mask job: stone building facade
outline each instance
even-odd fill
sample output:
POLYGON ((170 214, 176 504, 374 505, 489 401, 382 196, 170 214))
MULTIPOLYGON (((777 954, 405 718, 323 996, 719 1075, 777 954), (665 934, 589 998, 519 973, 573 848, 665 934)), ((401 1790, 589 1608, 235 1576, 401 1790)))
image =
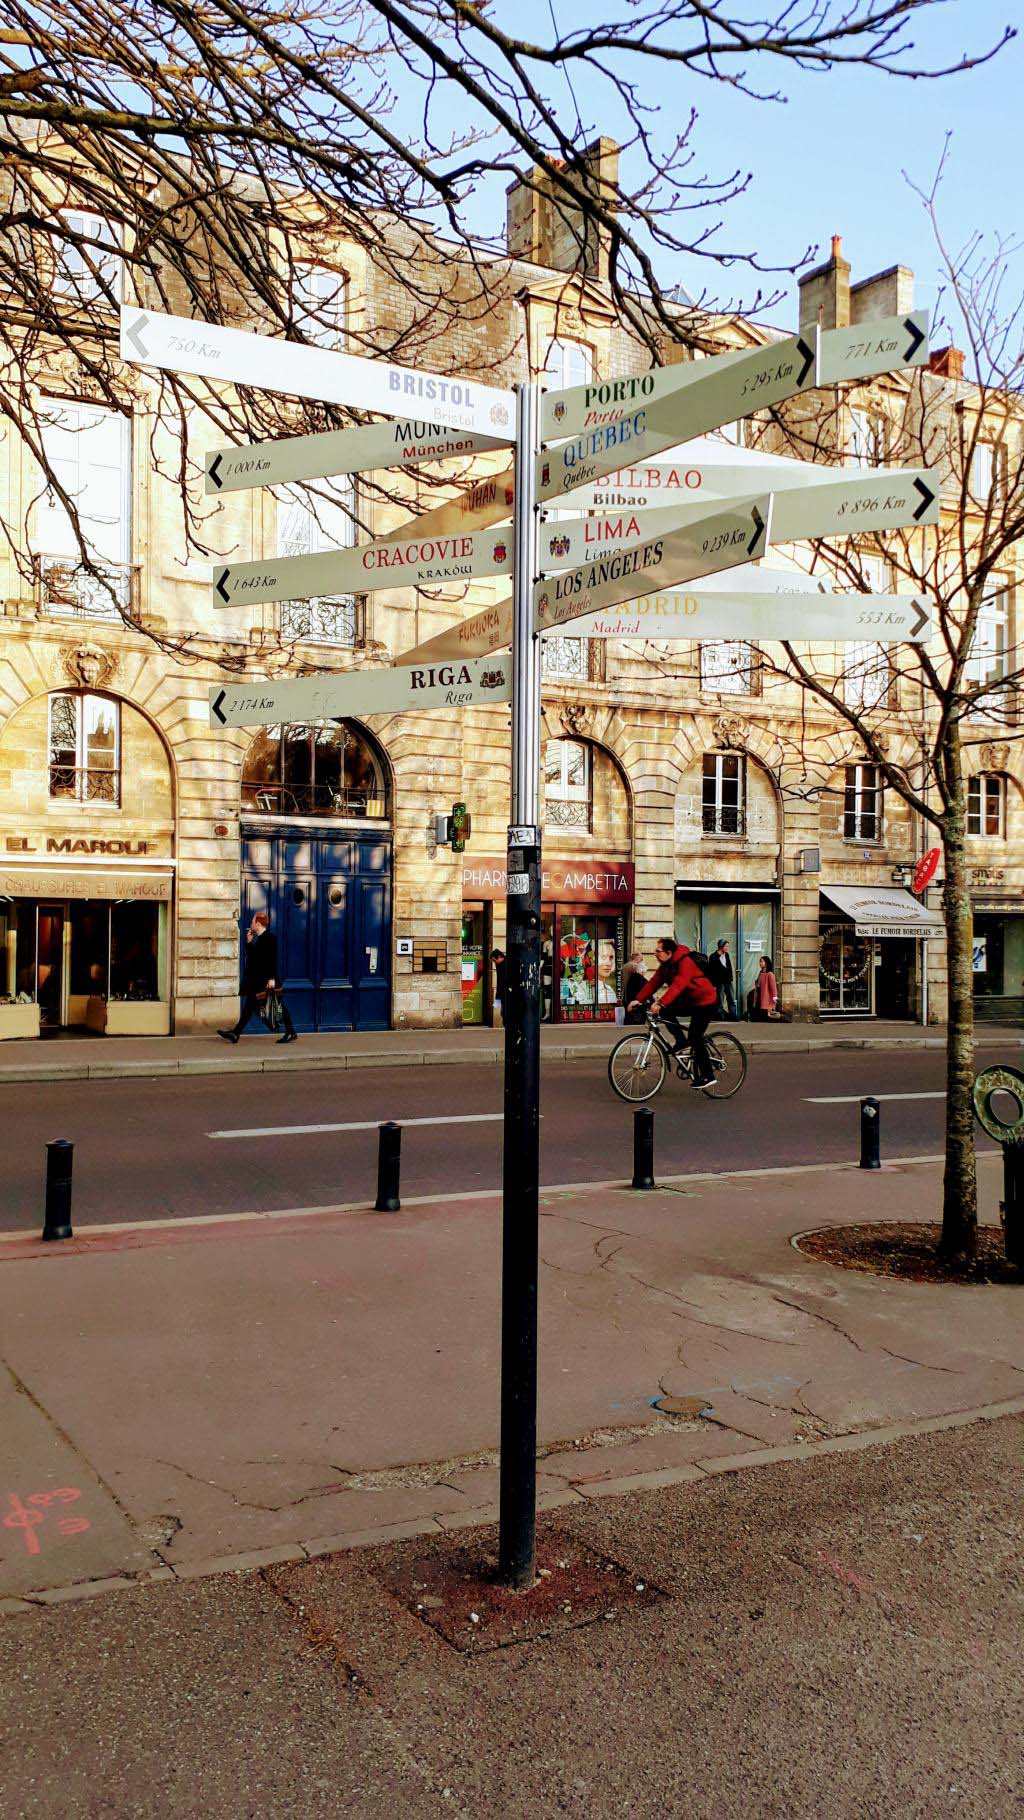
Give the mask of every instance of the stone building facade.
MULTIPOLYGON (((235 674, 377 667, 500 597, 500 581, 218 611, 211 602, 211 562, 342 542, 352 497, 339 482, 309 499, 254 489, 209 503, 189 479, 210 558, 187 555, 173 416, 158 412, 155 384, 136 368, 123 373, 132 418, 120 422, 41 364, 36 383, 53 402, 53 445, 91 536, 107 588, 77 567, 65 514, 42 493, 31 453, 10 434, 0 449, 2 514, 22 543, 0 557, 0 1037, 68 1029, 189 1034, 232 1021, 237 1004, 240 921, 269 906, 277 927, 289 1000, 300 1029, 454 1027, 492 1017, 491 949, 501 947, 509 759, 508 708, 366 717, 339 724, 248 732, 210 730, 208 687, 235 674), (470 806, 474 830, 464 855, 435 844, 435 819, 459 800, 470 806)), ((783 1005, 792 1016, 942 1018, 943 941, 916 936, 904 879, 930 840, 837 725, 793 686, 776 681, 754 647, 601 643, 571 637, 547 647, 543 685, 545 1013, 563 1021, 614 1019, 624 957, 669 930, 701 948, 728 937, 745 999, 762 956, 773 956, 783 1005)), ((515 183, 509 194, 509 257, 495 264, 489 317, 448 333, 425 364, 507 385, 541 374, 554 386, 645 370, 650 357, 613 317, 602 275, 603 251, 515 183)), ((977 748, 975 901, 996 1003, 1004 1010, 1024 991, 1024 776, 1011 731, 977 748)), ((855 286, 839 250, 802 284, 803 319, 834 326, 910 307, 912 276, 902 266, 855 286)), ((355 480, 361 535, 381 536, 451 494, 452 469, 425 477, 355 480)), ((364 259, 340 250, 323 260, 363 322, 399 322, 410 301, 364 259)), ((878 702, 892 763, 917 764, 920 729, 910 700, 878 702)), ((833 392, 813 436, 850 444, 853 406, 833 392)), ((746 321, 708 321, 708 344, 737 349, 771 337, 746 321)), ((936 396, 961 397, 965 388, 948 358, 930 379, 936 396)), ((1001 651, 1011 647, 1016 578, 1007 575, 1001 651)), ((603 140, 594 150, 598 182, 615 150, 603 140)), ((609 477, 609 498, 628 498, 630 476, 609 477)), ((473 474, 498 472, 506 457, 479 456, 473 474)))

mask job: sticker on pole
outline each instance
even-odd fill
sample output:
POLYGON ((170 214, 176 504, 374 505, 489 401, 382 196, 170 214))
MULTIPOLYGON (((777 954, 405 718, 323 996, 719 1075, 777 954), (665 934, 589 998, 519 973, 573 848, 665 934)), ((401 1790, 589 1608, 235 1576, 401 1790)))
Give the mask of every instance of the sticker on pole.
POLYGON ((512 896, 527 896, 529 892, 529 872, 509 872, 507 879, 507 895, 512 896))

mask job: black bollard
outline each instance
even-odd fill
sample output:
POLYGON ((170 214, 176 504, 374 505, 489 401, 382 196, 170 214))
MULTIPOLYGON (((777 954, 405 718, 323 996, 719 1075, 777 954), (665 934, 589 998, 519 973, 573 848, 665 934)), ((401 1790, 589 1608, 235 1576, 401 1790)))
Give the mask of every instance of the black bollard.
POLYGON ((375 1211, 396 1212, 400 1210, 400 1179, 401 1127, 397 1122, 389 1121, 379 1125, 378 1178, 377 1196, 375 1204, 375 1211))
POLYGON ((645 1106, 634 1110, 634 1154, 632 1186, 633 1190, 653 1190, 656 1186, 653 1173, 654 1157, 654 1110, 645 1106))
POLYGON ((72 1176, 74 1144, 61 1138, 47 1143, 47 1154, 43 1241, 69 1240, 73 1236, 71 1220, 72 1204, 72 1176))
POLYGON ((860 1169, 880 1169, 880 1109, 878 1100, 873 1097, 867 1097, 861 1100, 861 1142, 860 1169))

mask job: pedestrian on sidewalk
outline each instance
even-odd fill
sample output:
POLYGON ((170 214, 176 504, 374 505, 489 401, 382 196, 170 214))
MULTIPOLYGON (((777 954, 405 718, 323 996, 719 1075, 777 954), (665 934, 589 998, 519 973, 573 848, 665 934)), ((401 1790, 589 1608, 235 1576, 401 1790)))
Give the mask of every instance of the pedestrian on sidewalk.
POLYGON ((771 957, 763 954, 759 958, 759 966, 753 990, 753 1004, 752 1017, 756 1020, 761 1021, 778 1016, 778 987, 771 957))
POLYGON ((269 923, 267 911, 258 911, 253 917, 246 935, 246 953, 241 984, 241 1009, 238 1021, 232 1029, 217 1031, 220 1037, 235 1044, 253 1017, 259 1013, 269 991, 276 993, 282 1017, 283 1033, 277 1040, 280 1044, 294 1042, 297 1034, 280 987, 277 942, 269 923))
POLYGON ((642 953, 638 948, 630 955, 623 969, 622 982, 622 998, 625 1011, 624 1021, 628 1024, 643 1023, 645 1015, 642 1008, 636 1004, 641 989, 647 982, 647 975, 642 953))
POLYGON ((494 1011, 498 1021, 503 1023, 503 1008, 505 999, 506 981, 506 957, 502 950, 495 948, 490 955, 494 969, 494 1011))
POLYGON ((726 1015, 734 1022, 737 1017, 737 1009, 734 988, 734 973, 732 961, 730 956, 728 939, 722 938, 717 942, 712 971, 718 995, 718 1010, 721 1015, 726 1015))

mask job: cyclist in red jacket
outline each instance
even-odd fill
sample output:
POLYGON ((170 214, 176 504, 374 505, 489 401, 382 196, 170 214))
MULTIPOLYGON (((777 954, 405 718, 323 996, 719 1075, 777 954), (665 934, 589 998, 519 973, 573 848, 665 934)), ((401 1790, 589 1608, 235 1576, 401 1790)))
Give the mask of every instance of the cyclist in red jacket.
POLYGON ((641 1003, 661 993, 655 1014, 669 1026, 673 1049, 678 1053, 687 1038, 681 1022, 682 1014, 689 1013, 689 1041, 693 1051, 694 1069, 693 1088, 700 1090, 714 1082, 714 1074, 704 1036, 717 1004, 717 988, 693 959, 689 948, 667 936, 656 943, 655 952, 659 965, 655 974, 640 991, 635 1002, 641 1003))

